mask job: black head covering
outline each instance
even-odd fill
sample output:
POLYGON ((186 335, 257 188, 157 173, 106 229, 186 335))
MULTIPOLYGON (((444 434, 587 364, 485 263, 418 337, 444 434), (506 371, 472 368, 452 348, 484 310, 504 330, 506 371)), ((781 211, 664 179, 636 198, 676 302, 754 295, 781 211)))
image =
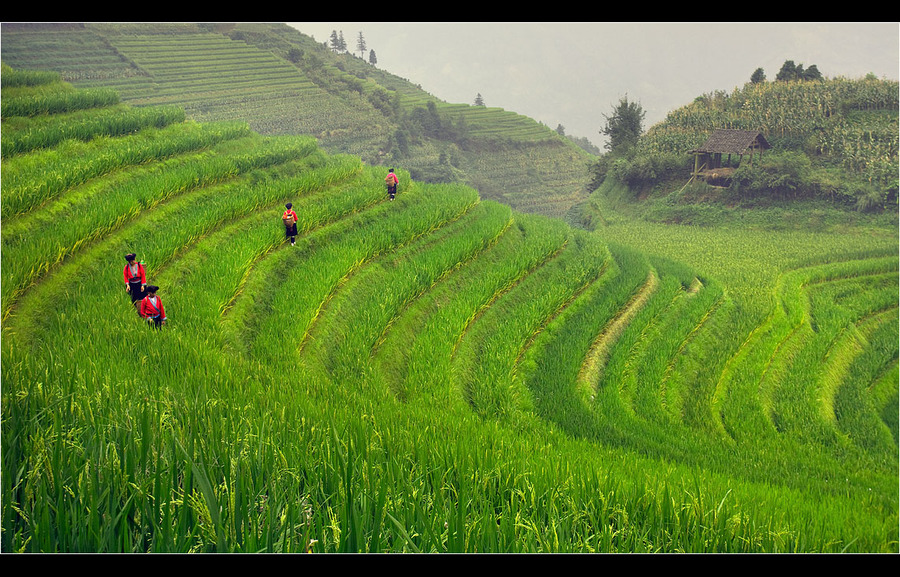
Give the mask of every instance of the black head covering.
POLYGON ((132 261, 136 258, 136 254, 134 253, 130 253, 125 255, 125 259, 128 261, 132 261))
POLYGON ((145 287, 145 289, 148 293, 153 292, 157 292, 159 289, 159 287, 154 285, 149 285, 145 287))

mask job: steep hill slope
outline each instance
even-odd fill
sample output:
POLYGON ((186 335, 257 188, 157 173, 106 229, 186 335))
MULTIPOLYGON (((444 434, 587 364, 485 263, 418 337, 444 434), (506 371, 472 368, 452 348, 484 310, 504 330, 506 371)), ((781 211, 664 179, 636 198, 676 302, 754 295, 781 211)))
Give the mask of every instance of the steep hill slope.
POLYGON ((520 210, 561 217, 576 203, 586 198, 590 155, 546 127, 526 117, 500 109, 445 103, 409 83, 348 54, 336 54, 291 27, 275 24, 239 24, 193 25, 159 24, 3 25, 3 62, 17 68, 55 70, 77 87, 113 87, 125 101, 138 106, 173 104, 183 107, 188 117, 200 121, 242 119, 260 134, 306 134, 315 136, 326 151, 359 155, 366 163, 401 166, 418 180, 432 182, 461 182, 476 187, 484 198, 496 199, 520 210))
POLYGON ((108 92, 73 89, 51 74, 3 69, 3 116, 2 247, 2 476, 2 551, 195 551, 658 552, 897 551, 898 256, 896 235, 763 234, 725 237, 719 231, 623 224, 595 233, 570 228, 557 219, 517 212, 459 184, 428 184, 405 177, 395 202, 385 199, 381 171, 353 156, 328 154, 309 136, 260 136, 242 122, 195 123, 170 106, 134 108, 109 99, 108 92), (123 254, 136 251, 165 305, 167 324, 158 331, 137 315, 123 287, 123 254), (279 217, 288 201, 299 216, 297 246, 288 243, 279 217))

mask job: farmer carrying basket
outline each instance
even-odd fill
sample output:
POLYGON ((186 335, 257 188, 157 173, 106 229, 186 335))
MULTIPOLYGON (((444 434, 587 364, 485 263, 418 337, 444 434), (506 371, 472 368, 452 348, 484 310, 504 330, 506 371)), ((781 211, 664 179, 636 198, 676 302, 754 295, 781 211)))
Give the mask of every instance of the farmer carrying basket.
POLYGON ((297 230, 297 224, 298 218, 296 213, 292 209, 292 203, 286 203, 286 209, 282 216, 282 220, 285 227, 286 238, 289 238, 292 246, 295 246, 295 239, 298 233, 297 230))
POLYGON ((399 180, 397 176, 394 172, 394 168, 390 168, 388 174, 385 179, 385 182, 389 196, 391 201, 393 201, 396 193, 397 187, 399 180))

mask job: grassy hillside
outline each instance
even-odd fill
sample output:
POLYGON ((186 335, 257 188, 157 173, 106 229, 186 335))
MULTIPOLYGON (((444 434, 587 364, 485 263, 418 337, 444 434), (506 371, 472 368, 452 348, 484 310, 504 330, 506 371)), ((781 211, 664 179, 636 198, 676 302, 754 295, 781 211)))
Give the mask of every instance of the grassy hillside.
POLYGON ((16 68, 54 70, 74 86, 114 88, 123 101, 136 106, 178 105, 189 118, 199 121, 244 120, 260 135, 303 134, 315 136, 324 151, 357 155, 369 164, 398 165, 422 182, 460 182, 477 188, 483 197, 500 200, 516 209, 553 216, 564 216, 573 205, 586 199, 590 155, 549 128, 516 113, 501 109, 442 102, 409 82, 381 70, 350 54, 337 54, 285 24, 143 24, 64 25, 3 24, 3 62, 16 68))
POLYGON ((381 170, 355 156, 329 154, 310 136, 263 136, 241 121, 197 123, 163 103, 137 108, 60 82, 53 73, 3 70, 2 290, 2 551, 113 551, 796 552, 819 551, 898 552, 898 246, 894 232, 749 232, 654 225, 605 213, 605 226, 592 233, 486 199, 464 185, 424 183, 404 176, 396 201, 386 201, 381 170), (123 288, 124 253, 137 252, 165 304, 168 324, 157 332, 136 315, 123 288), (279 217, 287 201, 299 215, 297 246, 287 244, 279 217))
POLYGON ((790 226, 790 218, 799 212, 808 218, 821 218, 822 211, 859 222, 867 220, 862 214, 879 215, 876 220, 896 223, 898 204, 898 149, 900 89, 897 82, 869 77, 857 79, 835 78, 812 81, 777 81, 746 84, 731 91, 702 95, 689 104, 670 112, 666 119, 643 133, 634 148, 617 154, 608 154, 595 165, 595 184, 607 178, 628 186, 627 192, 612 184, 605 189, 617 191, 616 195, 599 194, 603 201, 631 214, 658 221, 707 224, 745 219, 768 220, 780 226, 790 226), (693 176, 693 150, 702 146, 715 129, 737 129, 761 133, 771 148, 752 159, 735 154, 723 155, 721 173, 728 176, 712 180, 693 176))

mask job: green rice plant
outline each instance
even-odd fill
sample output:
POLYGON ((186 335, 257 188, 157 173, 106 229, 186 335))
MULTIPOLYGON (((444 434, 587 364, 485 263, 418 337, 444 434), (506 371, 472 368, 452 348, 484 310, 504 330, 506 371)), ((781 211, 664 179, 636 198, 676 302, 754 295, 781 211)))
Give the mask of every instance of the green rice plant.
POLYGON ((829 325, 841 326, 838 333, 830 343, 822 365, 823 378, 820 392, 817 396, 822 405, 823 416, 828 419, 834 419, 832 403, 834 395, 853 359, 867 348, 871 334, 883 323, 896 316, 897 273, 889 273, 885 275, 868 275, 855 278, 851 282, 839 281, 813 287, 812 296, 817 329, 823 333, 820 327, 825 323, 817 320, 826 316, 829 325), (840 316, 832 308, 842 307, 840 316), (884 286, 883 290, 873 290, 880 285, 884 286), (824 315, 818 312, 823 309, 824 315), (826 291, 830 299, 825 296, 826 291))
MULTIPOLYGON (((571 435, 607 446, 624 447, 643 454, 676 455, 679 462, 703 462, 714 468, 721 465, 723 447, 715 441, 681 428, 680 423, 661 414, 666 392, 661 388, 655 391, 656 399, 629 406, 618 385, 603 383, 615 369, 611 360, 605 361, 602 380, 597 369, 589 369, 599 358, 619 358, 635 367, 625 371, 623 379, 628 379, 629 370, 640 374, 647 384, 663 383, 669 377, 666 373, 674 362, 673 356, 684 352, 683 341, 707 311, 710 301, 693 292, 678 297, 697 309, 695 313, 682 315, 672 312, 670 298, 646 300, 635 310, 642 290, 646 289, 649 264, 645 259, 640 267, 642 256, 617 246, 613 251, 619 266, 588 290, 559 316, 538 339, 527 357, 533 364, 527 372, 537 411, 571 435), (643 350, 644 341, 632 335, 645 337, 656 332, 653 320, 665 318, 669 324, 676 318, 684 324, 675 335, 686 335, 666 342, 647 341, 647 351, 643 350), (666 311, 674 313, 668 318, 659 315, 666 311), (600 379, 600 382, 585 382, 589 379, 600 379), (657 371, 654 377, 648 371, 657 371)), ((668 262, 659 272, 676 293, 691 276, 668 262)), ((643 382, 631 385, 636 391, 646 386, 643 382)))
MULTIPOLYGON (((745 471, 757 479, 756 471, 800 483, 792 469, 810 471, 802 474, 808 478, 833 479, 838 475, 858 478, 866 486, 878 485, 881 481, 863 480, 870 471, 881 471, 889 478, 892 474, 882 461, 875 465, 860 452, 840 463, 837 451, 831 454, 807 440, 804 449, 797 445, 801 436, 791 442, 765 418, 760 404, 756 410, 758 428, 754 428, 748 409, 761 401, 757 387, 749 386, 746 397, 730 386, 743 379, 752 382, 765 373, 766 361, 750 364, 741 340, 761 340, 763 330, 767 330, 765 311, 783 306, 768 296, 773 287, 772 280, 779 276, 764 272, 762 265, 776 264, 786 271, 823 262, 847 260, 843 273, 833 268, 835 279, 877 270, 886 265, 890 271, 892 258, 865 260, 885 254, 878 247, 883 239, 846 236, 767 233, 770 239, 766 240, 752 231, 742 232, 745 242, 754 249, 744 254, 734 252, 732 231, 687 227, 665 227, 648 223, 623 222, 607 219, 599 233, 655 254, 661 254, 692 264, 694 270, 727 287, 723 297, 693 334, 666 376, 666 390, 672 383, 696 385, 702 393, 683 397, 682 410, 689 427, 708 432, 723 440, 721 445, 699 443, 688 434, 684 443, 675 443, 683 434, 674 429, 652 432, 647 423, 630 437, 614 437, 612 424, 604 426, 610 442, 639 444, 637 439, 667 439, 654 446, 647 442, 643 450, 675 455, 674 459, 697 458, 720 470, 745 471), (721 420, 723 402, 746 414, 735 422, 736 428, 729 430, 721 420), (700 459, 690 445, 705 446, 706 455, 700 459), (726 464, 739 454, 744 463, 726 464), (737 455, 728 456, 733 438, 737 455)), ((882 300, 865 297, 858 300, 847 292, 846 304, 865 303, 875 308, 897 298, 886 291, 882 300)), ((787 310, 801 310, 806 293, 803 283, 787 310)), ((603 415, 619 415, 623 409, 611 402, 603 415)), ((788 381, 779 381, 781 388, 794 386, 788 381)), ((606 416, 604 423, 618 422, 606 416)), ((887 254, 894 252, 885 244, 887 254)), ((881 385, 885 391, 893 386, 881 385)))
POLYGON ((898 379, 898 363, 896 359, 889 362, 875 378, 869 383, 867 390, 874 409, 890 432, 895 444, 898 444, 898 421, 900 417, 895 409, 898 399, 898 390, 896 386, 900 379, 898 379))
POLYGON ((643 331, 641 341, 631 354, 631 363, 636 369, 627 371, 625 377, 636 379, 632 386, 635 392, 635 410, 643 419, 652 418, 680 422, 682 399, 676 390, 670 389, 668 379, 673 365, 683 350, 687 340, 710 312, 710 308, 719 296, 714 285, 707 287, 688 270, 671 262, 663 263, 657 260, 654 267, 666 278, 672 278, 675 291, 672 300, 654 321, 643 331))
MULTIPOLYGON (((123 254, 134 251, 137 246, 148 267, 148 273, 152 276, 155 269, 164 267, 186 247, 223 223, 240 215, 258 211, 261 206, 292 198, 354 174, 360 169, 358 159, 337 157, 330 160, 321 167, 321 171, 301 171, 296 177, 282 179, 277 182, 264 182, 244 188, 254 194, 211 194, 209 190, 202 189, 168 203, 163 203, 135 222, 138 228, 118 230, 105 237, 117 246, 116 250, 99 263, 93 262, 99 257, 89 248, 79 251, 55 268, 40 283, 25 293, 16 307, 27 311, 23 318, 38 320, 42 323, 54 321, 33 312, 52 305, 53 293, 66 285, 75 270, 101 268, 94 272, 121 291, 119 264, 123 254), (110 268, 112 262, 119 263, 110 268)), ((15 329, 24 337, 40 329, 26 321, 25 325, 15 329)), ((102 314, 103 306, 89 314, 102 314)), ((274 220, 281 214, 279 210, 270 216, 274 220)))
MULTIPOLYGON (((339 293, 334 296, 318 318, 314 348, 304 352, 312 362, 321 363, 333 381, 346 385, 362 379, 368 371, 372 351, 404 308, 448 274, 485 250, 510 223, 509 208, 495 203, 479 203, 431 234, 390 253, 389 258, 381 258, 358 270, 343 282, 339 293)), ((371 380, 366 390, 372 391, 371 380)))
MULTIPOLYGON (((846 321, 836 321, 833 326, 825 311, 838 312, 836 307, 813 307, 812 303, 802 296, 802 292, 829 285, 847 275, 865 275, 875 271, 889 270, 897 265, 895 259, 887 258, 827 265, 794 271, 791 275, 796 280, 790 281, 792 287, 782 299, 783 307, 792 309, 783 339, 777 346, 760 383, 760 395, 780 430, 791 429, 809 436, 822 429, 820 421, 808 410, 814 405, 808 399, 817 395, 811 391, 816 380, 812 373, 819 372, 824 354, 818 351, 834 336, 833 332, 846 321), (776 383, 786 378, 793 382, 791 387, 780 386, 776 383), (773 403, 785 394, 792 400, 779 401, 780 412, 773 403)), ((889 302, 895 295, 885 295, 881 302, 889 302)))
MULTIPOLYGON (((376 177, 373 170, 363 170, 350 179, 323 179, 322 183, 332 182, 334 189, 332 193, 307 195, 293 200, 293 209, 298 215, 298 233, 302 235, 310 234, 341 219, 345 219, 372 207, 384 199, 380 174, 376 177)), ((224 332, 230 336, 225 341, 241 353, 249 353, 246 346, 248 341, 252 341, 253 326, 258 322, 253 311, 266 306, 266 296, 277 283, 267 283, 267 276, 273 269, 283 267, 290 251, 267 251, 254 261, 242 279, 236 292, 222 308, 220 322, 224 332), (245 292, 254 297, 250 299, 241 298, 245 292)))
POLYGON ((197 124, 186 123, 172 125, 160 129, 149 128, 125 137, 99 137, 87 142, 69 140, 53 148, 3 159, 2 216, 8 224, 10 218, 34 209, 63 192, 89 180, 123 167, 167 158, 214 145, 218 142, 249 136, 249 127, 243 123, 197 124))
MULTIPOLYGON (((763 373, 764 362, 760 360, 754 369, 741 358, 751 350, 741 346, 741 340, 761 340, 766 315, 775 305, 772 280, 779 278, 778 267, 784 270, 795 267, 800 258, 809 262, 810 257, 804 257, 803 251, 821 255, 823 259, 842 259, 844 254, 854 258, 862 245, 880 246, 883 242, 887 251, 890 239, 877 237, 866 239, 824 234, 741 232, 746 244, 735 244, 732 230, 697 227, 668 227, 646 223, 619 223, 608 221, 607 225, 597 232, 653 253, 668 256, 690 264, 693 269, 727 287, 726 316, 710 318, 721 345, 711 349, 716 358, 702 369, 708 372, 718 365, 717 372, 710 372, 706 382, 715 383, 711 399, 713 423, 721 417, 722 402, 735 397, 735 406, 752 407, 757 397, 752 384, 747 390, 748 405, 736 400, 737 389, 729 391, 729 379, 751 379, 763 373), (739 247, 751 247, 751 249, 733 250, 739 247)), ((735 421, 744 423, 737 432, 756 430, 748 424, 748 414, 735 421)), ((767 429, 762 413, 756 415, 762 432, 767 429)), ((706 409, 698 407, 702 419, 706 409)))
POLYGON ((221 155, 202 154, 182 163, 176 170, 174 161, 162 167, 154 165, 138 172, 139 177, 123 183, 118 172, 96 186, 89 186, 87 194, 75 199, 65 198, 54 206, 29 216, 10 230, 4 230, 3 241, 13 266, 4 269, 3 298, 4 316, 20 293, 32 282, 87 242, 94 240, 158 203, 193 190, 195 195, 204 194, 203 187, 215 183, 225 182, 244 172, 284 162, 292 158, 303 157, 313 152, 314 142, 303 138, 273 141, 272 145, 221 155), (64 218, 68 224, 57 231, 58 222, 64 218), (55 234, 41 234, 54 229, 55 234))
POLYGON ((561 247, 566 238, 564 227, 560 223, 534 216, 516 214, 514 222, 503 232, 493 245, 477 255, 472 261, 435 285, 404 310, 383 336, 373 359, 376 372, 399 399, 408 402, 434 403, 448 410, 452 407, 468 411, 462 396, 455 394, 450 382, 450 366, 458 343, 471 323, 494 302, 520 280, 532 272, 561 247))
POLYGON ((38 149, 52 147, 68 139, 89 140, 98 136, 116 136, 133 133, 143 128, 150 127, 161 128, 170 124, 184 122, 185 116, 182 109, 173 107, 132 108, 125 104, 71 113, 66 121, 60 121, 55 114, 51 120, 41 117, 25 120, 17 117, 4 122, 6 134, 2 142, 2 154, 4 158, 38 149))
MULTIPOLYGON (((840 351, 827 360, 825 371, 829 379, 840 378, 839 387, 834 391, 829 390, 823 402, 837 428, 849 437, 851 442, 864 449, 867 454, 886 463, 896 459, 897 453, 896 437, 892 432, 891 426, 895 421, 888 411, 879 410, 878 398, 873 394, 872 386, 881 374, 891 374, 885 369, 895 365, 898 353, 897 310, 893 308, 869 318, 859 325, 859 336, 841 338, 836 344, 840 351), (864 340, 851 344, 844 344, 851 338, 859 338, 864 340), (843 352, 850 348, 854 356, 848 359, 843 352)), ((890 386, 884 385, 886 390, 891 390, 890 386)), ((896 386, 892 395, 896 398, 896 386)))
MULTIPOLYGON (((660 278, 653 293, 628 326, 619 340, 598 388, 612 388, 629 414, 646 418, 650 416, 650 412, 655 413, 657 419, 661 417, 660 406, 652 407, 653 401, 646 398, 640 399, 640 388, 644 383, 639 374, 645 367, 648 360, 645 348, 654 346, 656 328, 680 295, 682 288, 681 281, 673 276, 658 274, 660 278), (652 406, 640 406, 647 402, 652 406)), ((660 381, 653 379, 648 383, 655 385, 660 381)), ((658 403, 658 395, 649 395, 658 403)))
MULTIPOLYGON (((189 474, 192 470, 197 472, 199 477, 202 481, 202 495, 195 495, 191 497, 190 483, 187 484, 188 489, 183 494, 185 506, 180 514, 177 507, 171 513, 167 510, 165 514, 170 516, 172 525, 165 524, 160 530, 168 530, 175 534, 177 539, 179 535, 183 535, 186 527, 191 524, 196 523, 198 519, 202 522, 203 516, 208 516, 210 512, 215 513, 215 505, 218 498, 216 491, 216 487, 210 483, 209 479, 210 475, 202 463, 198 461, 196 457, 189 457, 185 467, 189 474), (194 498, 202 496, 201 500, 194 498)), ((119 292, 115 289, 117 283, 110 283, 108 276, 100 274, 95 276, 94 287, 88 282, 84 288, 89 292, 86 294, 95 294, 104 293, 110 296, 115 296, 117 301, 121 297, 119 292)), ((216 519, 209 518, 214 525, 212 534, 216 536, 215 541, 220 549, 224 546, 228 546, 227 540, 223 540, 223 532, 222 525, 225 519, 221 516, 216 519)), ((85 540, 84 550, 119 550, 122 546, 117 543, 112 543, 100 541, 92 541, 85 540)), ((174 550, 195 550, 194 538, 188 537, 188 540, 174 545, 174 550)), ((128 540, 133 533, 130 529, 123 526, 121 530, 116 529, 115 533, 128 540)), ((116 377, 116 371, 106 371, 102 377, 106 382, 115 381, 116 377)), ((94 318, 102 319, 105 315, 95 309, 85 309, 90 311, 87 319, 94 318)), ((100 344, 105 339, 110 337, 102 337, 104 330, 95 334, 102 338, 92 341, 95 346, 100 344)), ((109 358, 120 356, 122 352, 130 350, 130 343, 118 343, 124 345, 124 351, 120 350, 118 355, 114 353, 109 358)), ((147 235, 154 235, 160 231, 150 224, 147 228, 147 235)), ((155 485, 158 491, 160 485, 159 481, 161 477, 159 471, 156 476, 155 485)), ((200 343, 196 342, 189 346, 197 351, 202 350, 202 347, 196 346, 200 343)), ((179 219, 174 219, 170 218, 161 222, 169 222, 173 224, 179 223, 179 219)), ((327 180, 323 180, 320 175, 319 179, 310 180, 310 183, 316 182, 318 183, 327 182, 327 180)), ((171 550, 172 545, 166 542, 161 550, 171 550)), ((160 391, 156 390, 152 397, 155 399, 160 399, 160 391)), ((64 323, 70 320, 75 320, 71 317, 68 318, 64 317, 58 320, 64 323)), ((163 238, 171 242, 172 236, 164 234, 163 238)), ((220 264, 226 266, 232 264, 227 259, 220 264)), ((157 369, 161 368, 159 363, 149 363, 157 369)), ((73 545, 69 542, 63 550, 71 549, 73 545)), ((123 449, 127 452, 132 445, 123 445, 123 449)), ((77 320, 75 324, 84 324, 84 318, 77 320)), ((182 494, 180 488, 177 488, 176 498, 182 494)), ((157 517, 149 517, 145 520, 149 523, 157 517)), ((109 305, 100 305, 106 310, 110 310, 109 305)), ((108 335, 114 335, 117 331, 107 331, 108 335)), ((4 354, 4 362, 10 358, 5 352, 4 354)), ((120 254, 120 249, 114 249, 114 254, 120 254)), ((195 378, 204 378, 199 375, 204 373, 202 372, 195 375, 195 378)), ((277 215, 272 215, 268 217, 274 221, 277 215)), ((104 347, 104 351, 95 351, 102 355, 106 350, 104 347)), ((119 339, 114 339, 110 344, 116 343, 119 339)), ((109 501, 112 503, 118 503, 117 499, 109 501)), ((50 327, 47 328, 53 333, 54 328, 50 327)), ((133 546, 142 547, 139 542, 133 546)), ((280 194, 285 194, 287 190, 282 190, 280 194)), ((147 386, 153 387, 154 383, 149 383, 147 386)), ((176 469, 172 469, 173 474, 177 473, 176 469)), ((187 528, 188 532, 197 531, 187 528)), ((135 318, 132 320, 136 323, 139 321, 135 318)), ((194 334, 202 334, 201 330, 194 334)), ((216 358, 213 356, 206 361, 216 358)), ((119 381, 123 384, 128 381, 119 381)), ((72 264, 77 267, 77 262, 72 264)), ((185 320, 190 317, 187 314, 185 320)), ((218 364, 217 360, 212 364, 218 364)), ((121 408, 117 411, 121 414, 121 408)), ((144 442, 148 442, 145 436, 144 442)), ((272 516, 268 520, 273 521, 272 516)), ((129 550, 128 545, 124 549, 129 550)), ((140 335, 134 334, 135 338, 140 335)), ((206 362, 204 366, 209 366, 206 362)), ((188 453, 193 454, 193 450, 188 453)), ((173 476, 173 481, 177 478, 173 476)), ((134 502, 132 498, 129 502, 134 502)), ((102 509, 96 509, 95 510, 102 511, 102 509)), ((45 550, 50 550, 50 548, 45 548, 45 550)), ((214 313, 213 318, 217 317, 214 313)), ((86 323, 90 324, 89 319, 86 323)), ((125 319, 119 319, 120 322, 125 319)), ((150 344, 149 341, 144 344, 150 344)), ((7 406, 5 402, 3 407, 7 406)), ((145 445, 146 448, 151 445, 145 445)), ((166 369, 162 369, 167 373, 166 369)), ((117 409, 109 409, 115 411, 117 409)), ((116 348, 123 348, 119 346, 116 348)), ((152 502, 148 500, 147 503, 152 502)))
POLYGON ((665 393, 666 413, 687 426, 724 438, 725 434, 719 421, 711 410, 715 381, 713 377, 725 360, 717 345, 728 341, 721 333, 728 325, 734 306, 721 286, 713 279, 705 279, 702 283, 703 298, 697 299, 698 317, 693 318, 696 323, 679 345, 678 353, 671 359, 662 382, 665 393), (699 308, 703 306, 709 307, 700 315, 699 308))
POLYGON ((776 393, 776 415, 782 428, 805 439, 823 438, 819 443, 826 443, 836 433, 833 400, 837 390, 842 386, 846 369, 855 355, 860 354, 866 334, 885 313, 889 318, 896 307, 896 271, 885 274, 880 271, 895 268, 896 264, 890 261, 878 263, 873 258, 865 269, 854 263, 855 278, 823 278, 807 288, 810 304, 809 320, 800 327, 797 348, 785 373, 792 387, 781 385, 776 393))
POLYGON ((266 324, 255 334, 254 356, 264 362, 288 355, 294 358, 308 342, 310 332, 335 293, 350 275, 371 259, 420 237, 448 221, 454 219, 476 200, 470 193, 456 194, 440 194, 446 187, 430 186, 422 188, 418 185, 399 194, 394 202, 386 203, 300 238, 296 247, 284 247, 292 256, 284 255, 295 263, 287 268, 268 304, 269 312, 266 324), (275 335, 284 331, 288 326, 294 338, 289 342, 275 335), (290 291, 298 283, 307 288, 301 292, 290 291), (284 351, 283 347, 294 342, 293 352, 284 351))
POLYGON ((576 385, 587 403, 595 397, 602 375, 607 369, 611 352, 622 333, 631 323, 634 316, 641 310, 658 286, 659 280, 655 272, 650 270, 646 280, 634 295, 629 298, 628 302, 606 321, 602 329, 598 332, 585 355, 577 378, 576 385))
POLYGON ((646 279, 647 267, 635 254, 617 247, 611 247, 612 256, 602 276, 597 279, 550 321, 521 360, 519 377, 530 390, 537 414, 553 422, 572 435, 582 438, 590 436, 594 421, 589 410, 597 395, 597 380, 607 367, 606 348, 616 340, 619 332, 613 328, 618 320, 629 316, 620 314, 633 304, 631 297, 639 291, 646 279))
POLYGON ((510 419, 523 410, 529 410, 531 403, 528 393, 515 378, 518 362, 548 321, 561 311, 577 294, 602 274, 608 264, 609 254, 604 244, 594 242, 589 238, 575 233, 558 256, 522 280, 505 293, 470 326, 458 345, 452 373, 453 386, 461 392, 476 412, 484 417, 510 419))
POLYGON ((119 95, 115 90, 96 88, 98 89, 59 90, 36 92, 27 95, 18 93, 14 98, 9 94, 5 94, 0 109, 0 114, 4 120, 16 116, 22 116, 31 117, 43 114, 54 114, 71 112, 91 108, 98 108, 112 106, 119 103, 119 95))
POLYGON ((29 70, 15 69, 3 63, 0 71, 0 80, 3 88, 27 86, 37 86, 51 84, 60 82, 61 78, 58 72, 43 70, 29 70))

